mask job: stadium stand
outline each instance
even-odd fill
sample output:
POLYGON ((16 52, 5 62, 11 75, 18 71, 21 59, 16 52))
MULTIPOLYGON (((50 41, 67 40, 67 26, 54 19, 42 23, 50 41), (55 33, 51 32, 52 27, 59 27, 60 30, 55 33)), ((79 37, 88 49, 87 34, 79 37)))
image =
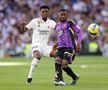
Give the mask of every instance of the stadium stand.
MULTIPOLYGON (((49 0, 51 1, 47 0, 0 0, 0 40, 0 57, 5 57, 18 56, 22 57, 23 56, 30 56, 30 51, 27 52, 27 50, 25 50, 26 45, 30 44, 31 42, 31 32, 27 32, 23 34, 19 29, 19 24, 21 21, 25 21, 27 22, 31 20, 32 18, 37 17, 39 16, 39 12, 38 10, 41 5, 45 4, 49 5, 51 9, 50 14, 50 18, 51 18, 56 21, 57 21, 57 13, 54 12, 57 12, 60 8, 64 8, 68 11, 69 15, 69 18, 74 20, 82 29, 84 33, 82 45, 82 53, 87 52, 89 53, 89 47, 92 41, 91 38, 97 43, 99 48, 99 52, 101 52, 103 56, 108 56, 108 0, 49 0), (93 22, 97 23, 100 27, 100 35, 95 37, 96 36, 91 37, 87 32, 87 26, 93 22), (27 53, 29 55, 25 55, 27 53), (26 41, 25 39, 26 37, 26 41), (25 52, 26 51, 26 53, 25 52)), ((26 49, 30 50, 29 48, 26 49)))

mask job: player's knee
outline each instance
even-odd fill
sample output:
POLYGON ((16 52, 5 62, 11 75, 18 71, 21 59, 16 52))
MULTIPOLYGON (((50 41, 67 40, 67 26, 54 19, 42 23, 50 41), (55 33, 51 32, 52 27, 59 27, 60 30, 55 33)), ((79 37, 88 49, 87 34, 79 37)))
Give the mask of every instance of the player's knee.
POLYGON ((68 67, 68 65, 66 64, 64 65, 62 65, 62 69, 64 69, 68 67))
POLYGON ((62 63, 62 68, 64 68, 68 66, 68 61, 67 60, 63 60, 62 63))
POLYGON ((34 58, 31 63, 31 65, 37 66, 39 62, 39 60, 35 58, 34 58))
POLYGON ((41 58, 41 53, 40 52, 36 50, 36 51, 33 52, 33 57, 38 59, 39 61, 41 58))
POLYGON ((65 52, 63 58, 67 59, 71 57, 71 53, 67 52, 65 52))
POLYGON ((56 55, 56 50, 52 50, 50 53, 50 57, 55 57, 56 55))
POLYGON ((55 63, 63 64, 62 63, 62 59, 60 57, 56 57, 55 59, 55 63))

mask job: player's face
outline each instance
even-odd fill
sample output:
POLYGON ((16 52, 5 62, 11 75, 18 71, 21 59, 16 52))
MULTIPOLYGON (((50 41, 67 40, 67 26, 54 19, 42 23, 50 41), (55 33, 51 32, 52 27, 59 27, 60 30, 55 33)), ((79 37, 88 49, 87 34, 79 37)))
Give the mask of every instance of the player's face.
POLYGON ((49 11, 47 8, 44 8, 40 10, 42 18, 43 19, 47 19, 49 11))
POLYGON ((59 14, 59 18, 61 22, 63 22, 67 20, 67 12, 65 11, 60 11, 59 14))

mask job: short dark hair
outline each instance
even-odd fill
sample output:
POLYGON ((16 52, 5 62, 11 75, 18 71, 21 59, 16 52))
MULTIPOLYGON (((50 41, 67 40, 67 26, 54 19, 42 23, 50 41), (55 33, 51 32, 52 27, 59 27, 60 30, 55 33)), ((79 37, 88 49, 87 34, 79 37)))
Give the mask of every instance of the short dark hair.
POLYGON ((66 11, 67 13, 67 10, 65 9, 60 9, 59 12, 62 11, 66 11))
POLYGON ((46 5, 42 5, 44 6, 40 6, 40 10, 43 9, 48 9, 49 11, 49 7, 46 5))

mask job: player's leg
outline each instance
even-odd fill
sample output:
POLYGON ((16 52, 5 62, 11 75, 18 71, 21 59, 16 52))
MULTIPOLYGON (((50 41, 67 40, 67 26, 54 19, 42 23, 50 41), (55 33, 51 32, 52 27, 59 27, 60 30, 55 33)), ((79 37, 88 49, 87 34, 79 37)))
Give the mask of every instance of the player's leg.
POLYGON ((62 63, 62 67, 65 72, 71 77, 72 77, 73 80, 75 80, 77 76, 75 74, 72 69, 67 65, 72 62, 70 61, 71 57, 71 53, 66 51, 65 53, 64 51, 64 54, 62 63))
POLYGON ((72 56, 76 54, 72 54, 72 51, 68 50, 67 49, 65 53, 64 51, 64 58, 63 56, 62 67, 63 69, 67 74, 68 75, 74 80, 70 83, 72 84, 76 84, 76 83, 79 78, 79 76, 78 76, 73 72, 72 68, 71 68, 67 65, 72 63, 72 58, 70 57, 74 57, 72 56))
POLYGON ((58 49, 56 58, 55 59, 55 82, 54 80, 55 85, 66 85, 66 82, 65 84, 63 78, 62 73, 62 63, 63 53, 62 49, 60 49, 62 50, 58 49))
POLYGON ((63 69, 67 74, 68 75, 73 79, 71 83, 69 84, 74 85, 76 84, 78 79, 79 79, 79 76, 74 73, 72 69, 73 68, 68 67, 70 66, 66 66, 61 68, 63 68, 63 69))
POLYGON ((41 60, 41 54, 39 48, 40 47, 36 48, 38 47, 35 47, 31 50, 33 50, 33 59, 31 63, 30 70, 28 76, 27 82, 30 83, 32 82, 32 75, 35 69, 38 65, 39 63, 40 58, 41 60))
POLYGON ((55 79, 54 84, 57 85, 66 85, 66 82, 65 84, 63 78, 62 73, 62 65, 61 64, 62 58, 58 57, 56 57, 55 62, 55 79))

